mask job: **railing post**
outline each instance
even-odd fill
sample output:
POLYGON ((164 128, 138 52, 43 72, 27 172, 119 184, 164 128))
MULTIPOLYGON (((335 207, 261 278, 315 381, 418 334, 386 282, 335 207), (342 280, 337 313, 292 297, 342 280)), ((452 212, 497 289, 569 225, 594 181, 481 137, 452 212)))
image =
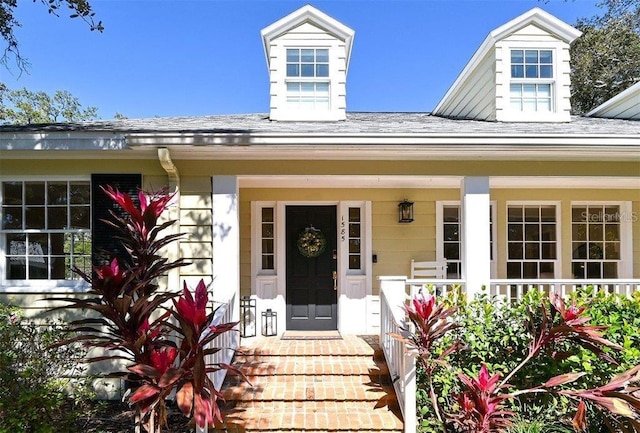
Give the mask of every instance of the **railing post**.
MULTIPOLYGON (((407 278, 404 276, 388 276, 380 277, 381 291, 381 299, 383 290, 388 303, 389 309, 396 315, 402 317, 404 314, 401 307, 405 304, 406 296, 406 282, 407 278)), ((381 346, 386 339, 391 337, 386 335, 387 332, 382 325, 380 328, 381 332, 380 339, 381 346)))
POLYGON ((417 389, 416 378, 416 363, 415 354, 409 353, 404 344, 391 338, 387 333, 391 332, 398 332, 398 326, 406 326, 404 306, 406 298, 407 277, 380 277, 381 285, 380 294, 381 310, 380 343, 387 362, 404 420, 404 433, 414 433, 417 427, 416 408, 416 393, 417 389))
POLYGON ((404 383, 404 433, 415 433, 417 429, 416 400, 417 385, 416 378, 416 359, 414 354, 408 353, 405 350, 404 357, 405 372, 404 383))

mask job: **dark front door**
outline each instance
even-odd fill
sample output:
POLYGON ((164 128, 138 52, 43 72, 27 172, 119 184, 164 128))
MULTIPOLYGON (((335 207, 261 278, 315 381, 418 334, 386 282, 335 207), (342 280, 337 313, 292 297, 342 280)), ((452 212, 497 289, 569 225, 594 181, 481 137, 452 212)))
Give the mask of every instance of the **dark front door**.
POLYGON ((334 272, 336 268, 336 259, 335 254, 337 238, 336 219, 336 206, 288 206, 286 213, 286 255, 287 259, 286 296, 286 325, 288 330, 337 330, 337 293, 334 282, 334 272))

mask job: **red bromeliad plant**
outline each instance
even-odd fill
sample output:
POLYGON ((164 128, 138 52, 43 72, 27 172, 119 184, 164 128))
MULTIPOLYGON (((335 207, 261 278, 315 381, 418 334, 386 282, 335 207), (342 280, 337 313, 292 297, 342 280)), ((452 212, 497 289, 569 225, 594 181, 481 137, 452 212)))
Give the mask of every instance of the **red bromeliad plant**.
POLYGON ((402 334, 391 334, 394 338, 402 342, 418 356, 417 360, 425 371, 429 388, 429 394, 432 407, 439 422, 444 426, 444 421, 438 399, 435 390, 433 380, 435 371, 438 366, 446 365, 446 358, 449 354, 458 349, 458 343, 454 344, 437 356, 433 352, 433 345, 448 332, 459 326, 451 319, 456 310, 455 306, 447 308, 442 304, 437 304, 435 296, 428 293, 414 298, 409 306, 404 306, 406 314, 413 326, 400 327, 402 334))
POLYGON ((406 314, 416 331, 408 327, 402 328, 402 335, 393 335, 418 354, 418 362, 424 368, 429 388, 429 397, 436 416, 444 433, 451 426, 456 431, 474 433, 502 432, 509 426, 514 413, 504 408, 505 401, 525 394, 546 393, 565 396, 578 402, 578 408, 572 424, 578 432, 586 429, 586 406, 591 405, 605 416, 605 423, 612 432, 640 432, 640 365, 613 378, 608 384, 588 390, 566 390, 557 387, 573 382, 585 373, 571 373, 555 376, 539 386, 521 390, 515 389, 507 382, 529 362, 544 353, 552 357, 562 357, 565 353, 555 349, 558 344, 571 343, 581 346, 609 362, 616 362, 604 349, 623 350, 620 346, 604 338, 602 332, 606 327, 587 324, 592 319, 585 315, 587 307, 578 307, 575 302, 568 307, 560 296, 554 293, 548 297, 552 308, 548 309, 544 300, 539 307, 541 319, 536 321, 534 311, 529 310, 528 328, 531 336, 528 353, 522 361, 502 379, 499 374, 491 375, 486 366, 482 365, 476 378, 461 373, 457 376, 462 383, 463 391, 455 397, 457 404, 457 412, 443 415, 439 403, 443 396, 438 396, 433 385, 433 377, 438 366, 446 366, 446 357, 461 347, 457 342, 436 356, 433 352, 434 345, 445 333, 457 327, 454 318, 455 308, 445 308, 431 295, 413 300, 411 306, 405 306, 406 314))
POLYGON ((175 390, 179 409, 201 427, 212 424, 214 419, 222 420, 217 401, 220 395, 207 375, 223 368, 244 375, 227 364, 207 364, 207 356, 216 353, 220 348, 209 347, 217 336, 234 328, 236 323, 213 325, 215 311, 207 313, 208 297, 206 285, 201 279, 193 298, 185 283, 182 293, 158 291, 158 280, 170 270, 187 264, 181 259, 169 261, 161 255, 161 249, 182 236, 178 234, 160 236, 161 232, 172 225, 174 220, 159 224, 158 220, 173 197, 164 190, 153 194, 138 193, 139 207, 130 196, 108 186, 104 192, 126 212, 123 218, 112 212, 113 221, 103 221, 120 232, 118 237, 128 253, 128 257, 113 257, 110 264, 95 268, 92 276, 75 269, 91 286, 88 299, 66 298, 51 299, 66 302, 65 308, 89 310, 95 313, 93 317, 72 321, 71 325, 77 335, 62 344, 82 342, 89 347, 103 349, 104 355, 88 358, 87 362, 124 359, 127 371, 115 371, 110 376, 123 378, 134 385, 128 401, 136 407, 139 423, 149 432, 159 432, 166 423, 165 399, 175 390), (173 300, 173 309, 166 306, 173 300))
POLYGON ((501 387, 497 385, 500 379, 500 374, 490 375, 486 366, 482 365, 477 380, 462 373, 457 375, 466 387, 466 391, 456 397, 461 409, 461 413, 452 416, 453 422, 463 431, 471 431, 481 433, 487 433, 499 431, 511 425, 510 419, 514 413, 503 409, 502 404, 511 395, 499 393, 501 387))

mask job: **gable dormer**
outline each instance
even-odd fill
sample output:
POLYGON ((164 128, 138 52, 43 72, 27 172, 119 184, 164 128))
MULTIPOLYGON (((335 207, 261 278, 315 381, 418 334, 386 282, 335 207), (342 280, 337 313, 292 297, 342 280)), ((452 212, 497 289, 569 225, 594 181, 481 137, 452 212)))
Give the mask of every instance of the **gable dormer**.
POLYGON ((346 119, 346 78, 354 35, 354 31, 310 5, 306 5, 262 30, 261 32, 270 78, 270 119, 281 121, 333 121, 346 119))
POLYGON ((570 122, 570 63, 569 46, 582 33, 539 8, 534 8, 491 32, 434 110, 433 114, 449 118, 514 122, 570 122))

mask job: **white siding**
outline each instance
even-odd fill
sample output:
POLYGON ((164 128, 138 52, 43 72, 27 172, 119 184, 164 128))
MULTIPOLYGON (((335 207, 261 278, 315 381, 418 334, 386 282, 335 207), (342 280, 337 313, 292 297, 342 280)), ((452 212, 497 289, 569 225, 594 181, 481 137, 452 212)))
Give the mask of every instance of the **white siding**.
POLYGON ((464 83, 460 87, 443 108, 443 116, 460 119, 487 120, 495 120, 496 100, 495 73, 496 75, 495 60, 495 52, 493 49, 483 60, 464 83))
POLYGON ((640 120, 640 81, 594 109, 585 115, 591 117, 614 118, 632 120, 640 120))

